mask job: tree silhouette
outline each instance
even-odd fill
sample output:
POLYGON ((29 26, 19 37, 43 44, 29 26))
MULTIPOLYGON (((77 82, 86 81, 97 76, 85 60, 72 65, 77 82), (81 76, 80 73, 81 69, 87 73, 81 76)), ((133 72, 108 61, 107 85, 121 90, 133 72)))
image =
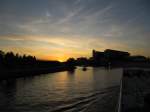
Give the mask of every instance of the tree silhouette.
POLYGON ((0 51, 0 68, 2 68, 3 64, 4 52, 2 51, 0 51))
POLYGON ((9 52, 5 53, 2 51, 0 51, 0 67, 3 68, 10 68, 8 69, 12 68, 10 69, 17 68, 23 68, 32 67, 30 66, 34 67, 35 66, 37 61, 35 56, 27 55, 29 56, 24 55, 22 56, 17 53, 17 54, 12 53, 14 52, 9 52))
POLYGON ((68 66, 71 66, 69 67, 75 66, 76 62, 74 58, 69 58, 66 62, 68 66))

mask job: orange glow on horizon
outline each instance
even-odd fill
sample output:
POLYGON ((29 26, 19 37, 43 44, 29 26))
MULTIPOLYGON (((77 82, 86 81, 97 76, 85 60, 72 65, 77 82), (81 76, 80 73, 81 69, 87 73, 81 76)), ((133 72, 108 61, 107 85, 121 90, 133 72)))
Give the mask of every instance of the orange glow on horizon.
MULTIPOLYGON (((71 38, 68 36, 57 36, 59 37, 53 36, 48 36, 22 35, 9 35, 7 36, 3 36, 3 39, 4 40, 12 43, 10 45, 9 42, 7 46, 1 46, 0 49, 1 50, 5 52, 9 52, 11 51, 18 54, 23 55, 23 54, 35 56, 37 59, 46 60, 57 60, 62 62, 67 60, 67 59, 71 57, 75 58, 82 57, 86 57, 88 58, 92 56, 92 50, 94 49, 99 51, 103 51, 110 48, 115 50, 119 50, 126 51, 132 54, 133 55, 137 55, 144 54, 148 56, 149 56, 149 54, 141 48, 139 49, 132 49, 125 45, 120 43, 117 41, 112 42, 103 38, 95 37, 97 38, 85 37, 87 38, 77 35, 79 36, 72 36, 72 38, 71 38)), ((0 36, 1 39, 2 37, 2 36, 0 36)))
POLYGON ((70 56, 66 57, 56 56, 57 57, 51 56, 44 56, 46 57, 42 57, 38 58, 37 56, 37 59, 44 60, 48 61, 46 60, 51 61, 58 61, 62 62, 66 61, 69 57, 70 56))

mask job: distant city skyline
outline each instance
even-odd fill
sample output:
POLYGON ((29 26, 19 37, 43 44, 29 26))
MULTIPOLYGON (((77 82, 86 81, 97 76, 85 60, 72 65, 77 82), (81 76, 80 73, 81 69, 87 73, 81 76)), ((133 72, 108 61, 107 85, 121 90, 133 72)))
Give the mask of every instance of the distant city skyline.
POLYGON ((49 60, 55 60, 64 61, 70 57, 75 57, 75 58, 83 56, 86 57, 90 57, 93 49, 100 51, 107 49, 112 49, 130 52, 133 55, 139 55, 150 56, 149 48, 150 48, 149 42, 150 40, 150 13, 150 1, 148 0, 1 0, 0 3, 0 50, 6 51, 12 51, 16 53, 23 54, 28 54, 33 55, 40 59, 49 60))

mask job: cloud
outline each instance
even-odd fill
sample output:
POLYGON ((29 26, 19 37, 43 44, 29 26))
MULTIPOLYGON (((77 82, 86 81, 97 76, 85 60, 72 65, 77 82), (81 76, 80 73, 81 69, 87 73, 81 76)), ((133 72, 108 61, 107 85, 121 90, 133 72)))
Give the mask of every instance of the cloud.
POLYGON ((133 51, 137 49, 141 49, 141 51, 145 52, 149 46, 149 31, 150 27, 148 23, 149 23, 150 16, 148 16, 148 6, 144 7, 147 2, 143 2, 138 0, 131 1, 127 0, 126 1, 112 0, 37 0, 24 1, 22 0, 9 1, 0 1, 0 38, 0 48, 3 48, 9 46, 9 48, 13 47, 19 49, 21 46, 21 49, 30 49, 30 45, 34 51, 38 50, 38 49, 46 55, 46 49, 51 53, 55 53, 55 49, 59 55, 64 52, 69 55, 69 54, 77 56, 85 54, 89 56, 88 54, 92 48, 102 50, 106 48, 110 48, 126 50, 133 51))

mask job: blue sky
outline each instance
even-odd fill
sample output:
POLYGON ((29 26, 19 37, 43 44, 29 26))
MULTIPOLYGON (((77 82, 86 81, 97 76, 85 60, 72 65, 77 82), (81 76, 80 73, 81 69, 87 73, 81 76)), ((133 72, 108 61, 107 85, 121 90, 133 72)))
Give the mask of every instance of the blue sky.
POLYGON ((91 49, 102 50, 109 48, 120 50, 125 50, 130 52, 133 54, 142 54, 150 57, 149 47, 150 25, 150 1, 148 0, 0 0, 0 49, 6 51, 10 51, 12 50, 19 53, 24 54, 24 53, 34 55, 39 58, 46 59, 53 59, 64 60, 69 57, 73 57, 86 56, 91 57, 91 49))

